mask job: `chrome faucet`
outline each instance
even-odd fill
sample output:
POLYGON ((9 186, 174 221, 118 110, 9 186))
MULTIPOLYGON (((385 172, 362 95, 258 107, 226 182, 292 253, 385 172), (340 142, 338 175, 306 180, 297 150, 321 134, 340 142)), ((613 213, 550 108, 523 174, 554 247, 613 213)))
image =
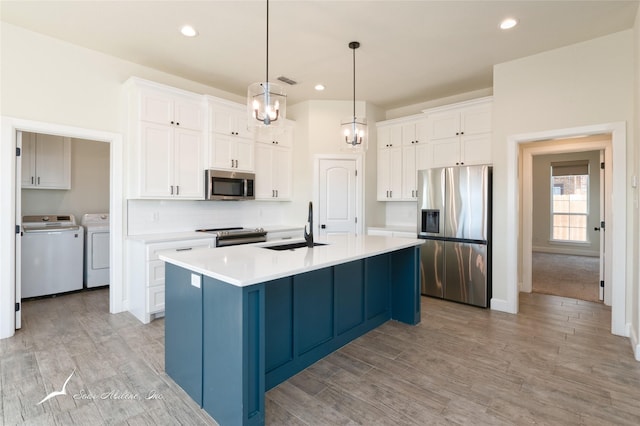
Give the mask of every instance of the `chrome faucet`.
POLYGON ((307 244, 307 247, 314 247, 313 228, 313 213, 312 202, 309 202, 308 216, 308 220, 305 226, 304 233, 304 238, 307 244))

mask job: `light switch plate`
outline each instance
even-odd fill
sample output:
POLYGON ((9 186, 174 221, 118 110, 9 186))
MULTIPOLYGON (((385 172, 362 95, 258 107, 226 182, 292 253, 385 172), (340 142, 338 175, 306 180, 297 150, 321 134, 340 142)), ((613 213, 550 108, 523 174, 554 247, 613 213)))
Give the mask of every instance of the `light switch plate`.
POLYGON ((192 272, 191 277, 191 285, 197 288, 200 288, 201 286, 201 276, 197 274, 193 274, 192 272))

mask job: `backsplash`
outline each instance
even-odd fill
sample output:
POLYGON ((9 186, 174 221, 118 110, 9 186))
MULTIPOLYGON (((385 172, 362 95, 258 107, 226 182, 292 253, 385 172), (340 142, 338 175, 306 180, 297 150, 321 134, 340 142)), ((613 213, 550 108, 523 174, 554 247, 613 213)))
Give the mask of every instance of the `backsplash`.
POLYGON ((386 202, 386 215, 385 226, 392 227, 390 226, 409 227, 417 227, 417 202, 412 201, 400 202, 386 202))
POLYGON ((297 223, 288 223, 290 203, 259 201, 186 201, 160 200, 127 200, 128 210, 128 235, 138 235, 192 231, 196 229, 238 226, 253 227, 275 225, 297 225, 297 223))

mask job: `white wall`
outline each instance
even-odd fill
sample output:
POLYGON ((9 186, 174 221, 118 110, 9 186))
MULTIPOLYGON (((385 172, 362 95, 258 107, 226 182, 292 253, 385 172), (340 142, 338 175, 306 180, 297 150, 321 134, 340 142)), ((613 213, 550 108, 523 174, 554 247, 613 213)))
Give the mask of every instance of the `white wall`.
MULTIPOLYGON (((493 138, 494 172, 494 224, 508 224, 517 219, 517 212, 510 211, 508 197, 514 186, 514 182, 509 182, 509 170, 516 166, 508 155, 507 137, 514 135, 606 123, 627 122, 626 166, 629 178, 634 167, 633 162, 636 146, 634 142, 633 92, 634 76, 633 51, 633 32, 629 30, 505 63, 496 65, 494 71, 493 138)), ((516 265, 505 264, 504 259, 509 259, 511 255, 510 237, 506 233, 496 232, 494 236, 493 293, 495 298, 507 300, 513 283, 510 273, 516 265)), ((626 203, 627 228, 630 235, 635 235, 632 203, 626 203)), ((633 199, 633 189, 628 188, 613 188, 616 196, 629 200, 633 199)), ((626 264, 630 270, 632 264, 633 241, 625 241, 627 257, 626 264)), ((633 287, 631 271, 627 270, 625 286, 629 291, 633 287)))
MULTIPOLYGON (((305 217, 308 201, 313 199, 314 160, 317 155, 337 154, 351 154, 355 152, 343 141, 341 136, 340 121, 352 115, 353 101, 312 100, 299 103, 288 108, 288 117, 296 121, 296 136, 294 140, 294 177, 293 190, 296 195, 293 207, 289 213, 294 215, 290 219, 305 217)), ((377 106, 357 100, 356 105, 356 116, 366 116, 369 138, 368 149, 363 153, 365 173, 365 206, 365 229, 368 224, 377 221, 384 221, 384 204, 376 202, 377 144, 377 134, 375 130, 375 122, 383 119, 383 112, 377 106)))

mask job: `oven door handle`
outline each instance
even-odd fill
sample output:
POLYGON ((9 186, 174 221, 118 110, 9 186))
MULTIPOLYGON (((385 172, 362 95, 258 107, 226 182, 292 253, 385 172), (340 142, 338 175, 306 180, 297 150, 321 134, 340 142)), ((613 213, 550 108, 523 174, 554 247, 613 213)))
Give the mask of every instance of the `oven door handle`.
POLYGON ((262 242, 266 242, 266 236, 263 237, 250 236, 246 237, 230 238, 222 239, 216 238, 216 247, 222 247, 234 245, 245 244, 255 243, 262 242))

